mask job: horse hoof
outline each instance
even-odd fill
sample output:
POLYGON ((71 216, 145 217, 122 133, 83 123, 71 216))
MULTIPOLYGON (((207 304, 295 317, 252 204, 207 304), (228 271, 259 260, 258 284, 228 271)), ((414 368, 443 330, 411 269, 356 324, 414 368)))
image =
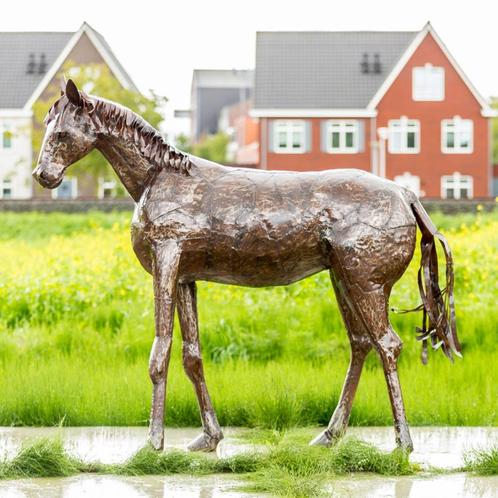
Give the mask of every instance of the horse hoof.
POLYGON ((151 427, 151 429, 149 432, 148 439, 149 443, 152 447, 154 449, 158 451, 162 450, 164 446, 164 432, 162 428, 155 428, 151 427))
POLYGON ((312 446, 323 446, 327 447, 331 445, 333 441, 330 435, 327 430, 325 430, 316 437, 309 443, 312 446))
POLYGON ((188 444, 187 448, 189 451, 210 452, 215 451, 218 444, 223 438, 222 434, 215 436, 210 435, 205 432, 203 432, 192 441, 188 444))

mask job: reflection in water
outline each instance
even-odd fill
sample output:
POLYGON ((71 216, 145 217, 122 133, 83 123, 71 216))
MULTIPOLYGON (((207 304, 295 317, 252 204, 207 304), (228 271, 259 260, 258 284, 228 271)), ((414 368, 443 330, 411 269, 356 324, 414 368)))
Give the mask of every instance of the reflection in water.
MULTIPOLYGON (((160 476, 126 477, 85 475, 76 477, 57 479, 37 479, 0 482, 0 497, 5 498, 75 498, 104 497, 137 498, 244 498, 259 496, 236 491, 241 482, 222 476, 191 477, 187 476, 160 476)), ((482 478, 458 474, 427 478, 415 477, 388 478, 380 476, 367 476, 357 475, 332 481, 329 487, 332 496, 341 497, 362 498, 366 497, 423 498, 438 496, 457 498, 498 498, 498 476, 482 478)))
POLYGON ((408 479, 400 479, 395 482, 395 496, 398 498, 408 498, 411 496, 411 492, 413 484, 413 481, 408 479))
MULTIPOLYGON (((413 462, 444 468, 457 468, 463 465, 463 454, 470 449, 477 447, 490 447, 498 444, 498 428, 494 427, 412 427, 410 430, 414 445, 414 453, 410 456, 413 462)), ((353 427, 348 430, 348 434, 370 442, 384 450, 394 450, 394 432, 392 427, 353 427)))
POLYGON ((353 498, 368 497, 374 498, 378 497, 407 498, 426 498, 434 496, 457 498, 498 498, 498 477, 479 477, 462 474, 449 475, 433 477, 407 477, 389 478, 378 476, 370 476, 366 477, 356 475, 352 478, 342 478, 332 483, 330 487, 332 496, 339 497, 347 496, 353 498))
POLYGON ((231 490, 241 483, 218 476, 205 476, 200 478, 184 476, 176 477, 168 476, 124 477, 84 475, 70 478, 48 479, 36 479, 0 482, 0 497, 5 498, 79 498, 108 497, 131 498, 221 498, 250 497, 255 495, 247 494, 231 490))

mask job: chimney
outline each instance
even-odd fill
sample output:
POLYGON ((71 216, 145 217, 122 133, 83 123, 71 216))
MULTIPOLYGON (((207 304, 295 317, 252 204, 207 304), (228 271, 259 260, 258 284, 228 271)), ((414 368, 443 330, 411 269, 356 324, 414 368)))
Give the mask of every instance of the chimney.
POLYGON ((38 67, 38 74, 45 74, 47 70, 47 66, 46 57, 44 53, 42 53, 40 57, 40 61, 38 67))
POLYGON ((380 57, 378 53, 375 53, 374 56, 373 69, 373 73, 376 74, 380 74, 382 71, 382 67, 380 61, 380 57))
POLYGON ((361 72, 364 74, 368 74, 370 71, 370 67, 368 54, 367 53, 363 53, 363 57, 361 63, 360 61, 361 72))
POLYGON ((30 53, 29 56, 29 61, 27 65, 26 73, 29 74, 34 74, 35 72, 35 65, 36 67, 35 61, 35 57, 34 53, 30 53))

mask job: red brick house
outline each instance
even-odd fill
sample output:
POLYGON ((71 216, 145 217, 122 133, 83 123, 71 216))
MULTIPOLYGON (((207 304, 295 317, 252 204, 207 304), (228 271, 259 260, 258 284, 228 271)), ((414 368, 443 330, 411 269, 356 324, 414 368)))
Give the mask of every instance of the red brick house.
POLYGON ((318 170, 336 168, 360 168, 394 180, 411 188, 419 195, 431 198, 484 198, 492 195, 492 172, 490 138, 490 119, 495 113, 470 82, 429 23, 419 32, 261 32, 257 34, 254 104, 251 115, 259 120, 259 167, 265 169, 300 170, 318 170))

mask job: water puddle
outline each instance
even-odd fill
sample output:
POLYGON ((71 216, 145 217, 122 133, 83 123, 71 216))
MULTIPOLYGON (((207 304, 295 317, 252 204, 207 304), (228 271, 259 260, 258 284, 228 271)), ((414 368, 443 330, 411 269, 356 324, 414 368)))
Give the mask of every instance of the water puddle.
MULTIPOLYGON (((160 498, 172 497, 187 498, 227 498, 256 496, 236 490, 241 482, 232 476, 158 476, 126 477, 104 476, 90 474, 67 478, 10 480, 0 481, 0 497, 5 498, 78 498, 83 497, 160 498)), ((366 475, 358 475, 342 477, 331 482, 329 488, 330 496, 413 498, 435 496, 498 498, 498 476, 484 478, 463 474, 405 477, 400 478, 366 475)), ((82 428, 0 428, 0 455, 10 457, 14 455, 24 441, 44 437, 61 436, 68 451, 86 461, 100 461, 104 463, 115 463, 123 461, 146 443, 147 428, 138 427, 86 427, 82 428)), ((463 465, 463 452, 475 447, 488 447, 498 444, 498 428, 459 427, 443 428, 411 428, 415 449, 411 460, 420 463, 425 467, 434 466, 445 468, 455 468, 463 465)), ((393 429, 389 427, 377 428, 350 428, 348 434, 373 443, 384 450, 394 449, 393 429)), ((237 438, 241 429, 229 428, 225 430, 226 439, 220 444, 217 453, 219 457, 226 457, 253 448, 237 438)), ((166 448, 183 448, 198 434, 199 429, 166 429, 166 448)))
POLYGON ((428 498, 433 497, 450 498, 498 498, 498 476, 484 477, 470 476, 466 474, 452 474, 450 475, 424 478, 423 476, 412 477, 408 476, 400 477, 370 476, 357 476, 339 479, 333 482, 329 487, 331 497, 340 497, 363 498, 368 497, 377 498, 428 498))

